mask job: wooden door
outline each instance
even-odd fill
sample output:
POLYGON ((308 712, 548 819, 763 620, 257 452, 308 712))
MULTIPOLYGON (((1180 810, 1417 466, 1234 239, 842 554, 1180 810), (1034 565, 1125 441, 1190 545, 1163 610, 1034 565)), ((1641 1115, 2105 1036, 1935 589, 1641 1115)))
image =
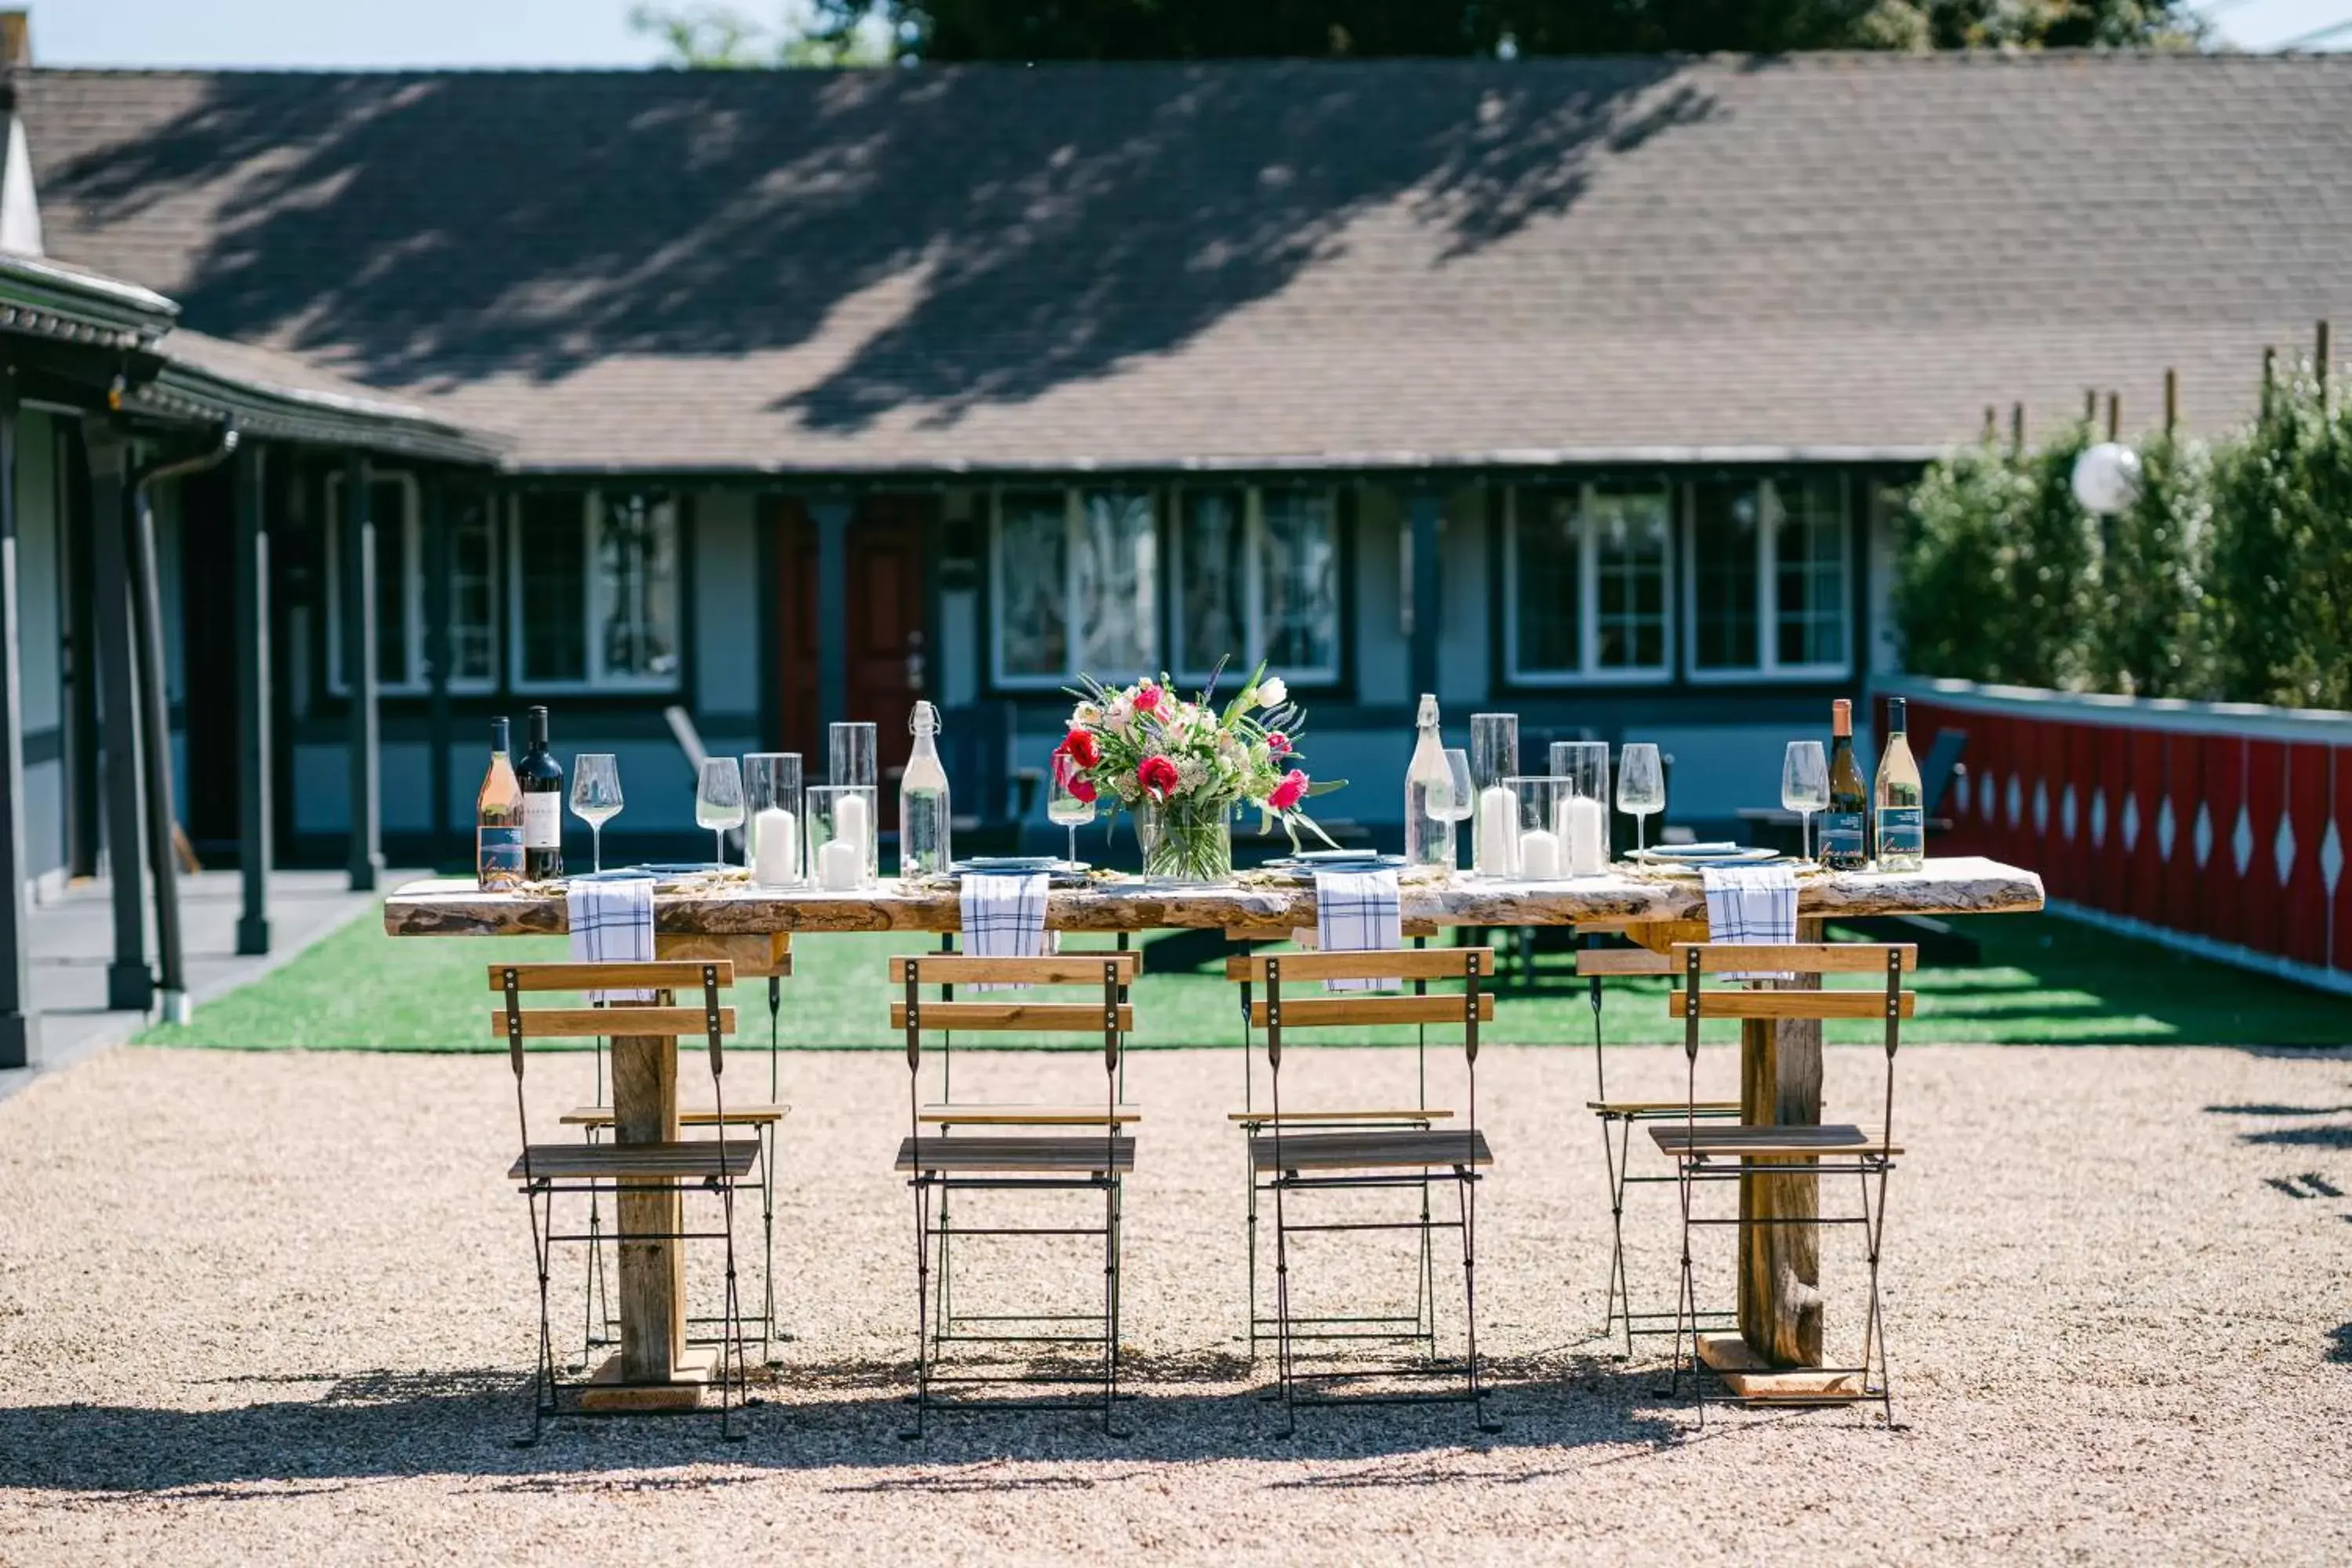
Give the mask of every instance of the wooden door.
MULTIPOLYGON (((845 719, 877 723, 878 763, 885 775, 903 765, 911 744, 906 719, 920 690, 925 658, 922 540, 931 497, 875 496, 860 500, 848 524, 845 622, 847 644, 845 719)), ((779 552, 783 580, 776 585, 776 600, 787 611, 782 690, 783 748, 802 752, 810 783, 824 783, 825 750, 818 700, 819 636, 815 533, 801 504, 787 499, 779 509, 784 548, 779 552)))

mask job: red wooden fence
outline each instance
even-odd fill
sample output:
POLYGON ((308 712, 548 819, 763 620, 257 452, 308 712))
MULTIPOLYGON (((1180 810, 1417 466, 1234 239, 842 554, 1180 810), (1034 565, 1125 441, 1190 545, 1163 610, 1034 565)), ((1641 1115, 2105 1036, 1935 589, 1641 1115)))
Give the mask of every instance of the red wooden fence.
POLYGON ((2352 714, 2263 707, 2096 697, 1941 680, 1894 679, 1874 689, 1882 734, 1886 696, 1908 698, 1911 746, 1924 759, 1941 730, 1965 731, 1964 769, 1938 809, 1950 829, 1930 837, 1929 853, 1985 855, 2039 871, 2053 906, 2095 916, 2203 952, 2344 990, 2352 984, 2352 714))

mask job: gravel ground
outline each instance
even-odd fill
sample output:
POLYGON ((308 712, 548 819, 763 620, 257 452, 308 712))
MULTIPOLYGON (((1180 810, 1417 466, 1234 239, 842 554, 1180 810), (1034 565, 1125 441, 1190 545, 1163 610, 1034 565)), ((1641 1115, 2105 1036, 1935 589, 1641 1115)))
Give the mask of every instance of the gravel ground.
MULTIPOLYGON (((1128 1208, 1127 1329, 1141 1394, 1118 1442, 1073 1417, 950 1417, 919 1447, 897 1441, 912 1329, 906 1191, 886 1171, 905 1112, 905 1068, 891 1053, 795 1054, 777 1247, 793 1343, 746 1445, 724 1447, 703 1419, 568 1424, 519 1451, 532 1326, 524 1217, 500 1177, 514 1139, 505 1060, 120 1049, 0 1102, 0 1562, 717 1560, 724 1552, 853 1561, 1522 1559, 2352 1561, 2352 1059, 2342 1053, 1953 1047, 1906 1052, 1895 1110, 1914 1153, 1895 1176, 1885 1286, 1895 1353, 1897 1430, 1854 1411, 1692 1415, 1654 1393, 1654 1357, 1622 1364, 1594 1341, 1608 1231, 1586 1054, 1496 1048, 1481 1063, 1482 1110, 1500 1160, 1481 1205, 1482 1339, 1501 1377, 1502 1435, 1482 1439, 1462 1409, 1316 1411, 1282 1444, 1244 1365, 1239 1149, 1222 1120, 1239 1086, 1236 1051, 1138 1054, 1129 1089, 1149 1117, 1128 1208)), ((1290 1101, 1410 1088, 1408 1053, 1326 1050, 1293 1056, 1290 1101)), ((1089 1092, 1087 1059, 959 1055, 959 1096, 1089 1092)), ((960 1289, 1087 1281, 1086 1258, 1008 1252, 962 1262, 960 1289)), ((1301 1257, 1301 1288, 1396 1288, 1402 1268, 1367 1242, 1349 1258, 1301 1257)), ((1669 1289, 1669 1189, 1637 1194, 1635 1285, 1669 1289)), ((1679 1054, 1641 1048, 1617 1054, 1612 1089, 1628 1094, 1679 1089, 1679 1054)), ((533 1112, 551 1118, 587 1086, 587 1058, 534 1058, 533 1112)), ((1859 1298, 1846 1234, 1829 1237, 1832 1342, 1853 1341, 1859 1298)), ((1832 1110, 1875 1100, 1875 1053, 1832 1050, 1832 1110)), ((1720 1232, 1701 1286, 1728 1284, 1720 1232)))

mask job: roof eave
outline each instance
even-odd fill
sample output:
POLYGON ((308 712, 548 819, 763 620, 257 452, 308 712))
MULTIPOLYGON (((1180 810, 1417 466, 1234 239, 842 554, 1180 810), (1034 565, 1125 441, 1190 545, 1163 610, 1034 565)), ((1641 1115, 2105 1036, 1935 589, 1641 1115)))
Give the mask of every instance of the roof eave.
POLYGON ((38 258, 0 254, 0 330, 109 348, 128 349, 151 344, 172 328, 179 307, 165 297, 136 285, 53 265, 38 258))

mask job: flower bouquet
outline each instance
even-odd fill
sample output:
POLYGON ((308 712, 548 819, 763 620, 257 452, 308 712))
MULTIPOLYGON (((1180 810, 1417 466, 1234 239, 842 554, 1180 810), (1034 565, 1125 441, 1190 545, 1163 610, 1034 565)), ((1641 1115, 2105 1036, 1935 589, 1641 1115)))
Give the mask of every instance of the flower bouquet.
POLYGON ((1231 821, 1244 803, 1257 805, 1267 826, 1281 821, 1296 850, 1301 828, 1332 843, 1302 807, 1306 799, 1341 787, 1345 781, 1314 783, 1298 765, 1296 740, 1305 718, 1278 677, 1266 677, 1263 662, 1221 711, 1213 706, 1216 674, 1192 702, 1175 697, 1166 676, 1116 689, 1083 676, 1066 734, 1053 763, 1071 793, 1083 801, 1108 796, 1113 818, 1123 809, 1135 815, 1147 875, 1192 881, 1217 881, 1232 874, 1231 821))

